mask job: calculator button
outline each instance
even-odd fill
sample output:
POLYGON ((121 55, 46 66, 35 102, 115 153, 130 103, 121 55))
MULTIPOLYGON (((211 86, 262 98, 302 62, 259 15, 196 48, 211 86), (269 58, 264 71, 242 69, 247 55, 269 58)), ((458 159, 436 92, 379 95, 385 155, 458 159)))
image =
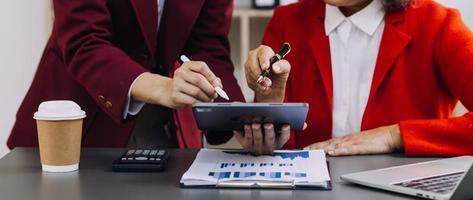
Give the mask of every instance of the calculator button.
POLYGON ((144 161, 149 159, 146 157, 135 157, 135 160, 140 161, 144 161))
POLYGON ((136 150, 134 154, 131 156, 131 160, 135 160, 135 158, 140 156, 141 152, 141 150, 136 150))
POLYGON ((157 154, 158 150, 152 150, 150 153, 151 156, 155 156, 157 154))
POLYGON ((134 155, 132 154, 136 151, 134 150, 128 150, 126 154, 126 156, 134 155))

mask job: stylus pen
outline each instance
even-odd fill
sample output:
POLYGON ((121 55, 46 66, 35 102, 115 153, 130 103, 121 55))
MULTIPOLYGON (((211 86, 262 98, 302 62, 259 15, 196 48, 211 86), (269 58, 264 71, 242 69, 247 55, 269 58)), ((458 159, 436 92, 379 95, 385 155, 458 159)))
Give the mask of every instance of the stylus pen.
POLYGON ((272 70, 272 68, 273 64, 281 60, 291 51, 291 47, 289 43, 287 42, 285 42, 279 50, 274 56, 270 58, 270 64, 268 69, 262 71, 259 76, 257 80, 257 83, 261 84, 263 82, 264 78, 265 77, 269 76, 269 75, 272 70))
MULTIPOLYGON (((229 100, 229 96, 227 94, 223 89, 219 87, 216 87, 214 88, 217 94, 221 97, 227 100, 227 101, 229 100)), ((187 56, 183 55, 182 54, 180 58, 182 62, 189 62, 190 60, 187 56)))

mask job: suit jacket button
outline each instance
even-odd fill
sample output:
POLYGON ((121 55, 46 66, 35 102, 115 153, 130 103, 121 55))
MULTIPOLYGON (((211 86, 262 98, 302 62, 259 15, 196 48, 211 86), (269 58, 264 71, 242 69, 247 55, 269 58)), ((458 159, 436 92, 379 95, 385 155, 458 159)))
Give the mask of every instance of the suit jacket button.
POLYGON ((105 103, 106 99, 103 95, 99 95, 97 98, 100 103, 105 103))
POLYGON ((106 101, 105 103, 105 107, 108 109, 111 109, 113 105, 112 104, 110 101, 106 101))

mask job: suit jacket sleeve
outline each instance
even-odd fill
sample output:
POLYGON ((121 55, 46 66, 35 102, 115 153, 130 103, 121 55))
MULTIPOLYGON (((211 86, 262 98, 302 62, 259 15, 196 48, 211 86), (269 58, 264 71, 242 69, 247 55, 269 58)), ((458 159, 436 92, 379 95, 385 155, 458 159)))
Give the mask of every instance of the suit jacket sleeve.
MULTIPOLYGON (((230 47, 228 39, 231 24, 233 5, 233 1, 217 1, 207 0, 205 2, 184 50, 184 53, 188 55, 194 60, 198 60, 206 62, 212 71, 222 80, 224 88, 232 101, 245 101, 240 88, 234 76, 233 77, 234 68, 230 58, 230 47)), ((221 144, 227 142, 234 134, 230 132, 228 133, 216 132, 214 133, 207 133, 206 136, 208 143, 213 144, 221 144)), ((219 98, 217 101, 223 100, 219 98)))
MULTIPOLYGON (((438 33, 434 50, 434 59, 443 80, 450 92, 464 104, 469 111, 473 110, 473 35, 469 29, 464 25, 458 12, 451 9, 443 23, 442 30, 438 33)), ((401 132, 405 149, 406 155, 436 155, 440 156, 473 154, 473 113, 469 112, 463 116, 455 118, 440 120, 421 120, 405 121, 400 123, 401 132)))
POLYGON ((210 68, 216 75, 222 79, 224 88, 229 94, 232 101, 244 101, 244 99, 240 88, 233 74, 234 70, 233 64, 230 58, 230 47, 228 39, 231 24, 233 5, 233 1, 217 1, 207 0, 205 2, 187 43, 184 49, 184 53, 190 56, 194 60, 200 60, 206 62, 210 68))
POLYGON ((102 109, 106 113, 116 122, 120 122, 127 95, 128 90, 134 79, 139 75, 147 71, 145 68, 133 61, 120 49, 115 46, 112 42, 112 30, 111 17, 106 5, 106 0, 84 0, 78 1, 58 0, 54 0, 54 7, 55 21, 54 28, 57 33, 59 50, 67 69, 86 90, 102 109), (107 101, 100 101, 98 96, 104 96, 107 101))

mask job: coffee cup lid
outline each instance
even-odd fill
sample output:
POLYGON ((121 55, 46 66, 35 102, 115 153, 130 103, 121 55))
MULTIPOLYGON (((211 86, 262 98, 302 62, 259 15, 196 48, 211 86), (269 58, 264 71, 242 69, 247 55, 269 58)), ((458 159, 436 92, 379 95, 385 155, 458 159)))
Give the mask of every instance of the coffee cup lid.
POLYGON ((34 113, 34 119, 41 120, 59 121, 62 120, 72 120, 81 119, 86 117, 85 113, 78 104, 72 101, 64 100, 57 100, 55 101, 46 101, 41 103, 38 108, 38 111, 34 113))

